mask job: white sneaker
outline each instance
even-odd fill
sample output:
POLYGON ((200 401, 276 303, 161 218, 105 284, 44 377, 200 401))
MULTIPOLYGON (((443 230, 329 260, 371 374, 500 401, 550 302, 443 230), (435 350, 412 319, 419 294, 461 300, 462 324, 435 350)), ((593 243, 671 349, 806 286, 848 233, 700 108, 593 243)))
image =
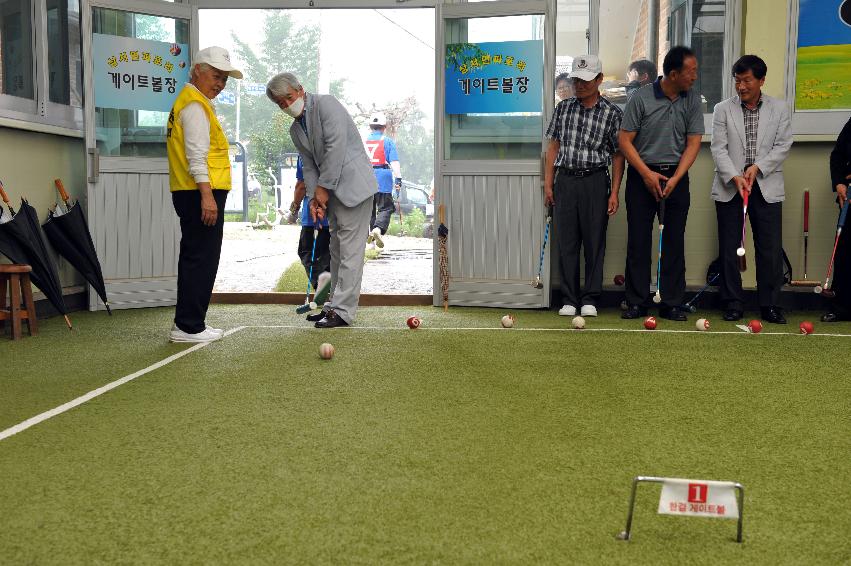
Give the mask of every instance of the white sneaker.
POLYGON ((575 306, 571 305, 565 305, 559 310, 558 314, 561 316, 576 316, 576 310, 575 306))
POLYGON ((384 248, 384 243, 382 237, 380 228, 376 227, 371 232, 371 236, 378 248, 384 248))
POLYGON ((580 313, 582 317, 597 317, 598 315, 597 311, 596 306, 592 305, 582 305, 580 313))
POLYGON ((368 234, 367 241, 366 239, 366 244, 373 244, 374 240, 374 236, 372 231, 371 230, 368 234))
POLYGON ((222 334, 212 332, 210 328, 205 328, 205 330, 201 332, 192 334, 185 332, 177 328, 173 328, 170 333, 169 338, 169 342, 182 343, 201 343, 210 342, 218 340, 222 337, 222 334))
POLYGON ((205 329, 206 331, 217 334, 222 337, 224 333, 224 330, 206 326, 205 329))

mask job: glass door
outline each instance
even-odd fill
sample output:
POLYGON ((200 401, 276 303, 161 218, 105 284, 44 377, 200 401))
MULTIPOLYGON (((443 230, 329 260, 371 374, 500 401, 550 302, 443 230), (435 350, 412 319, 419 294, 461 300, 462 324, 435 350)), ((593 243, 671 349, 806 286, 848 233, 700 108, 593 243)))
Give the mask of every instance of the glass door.
MULTIPOLYGON (((543 205, 542 174, 545 126, 552 112, 554 53, 554 2, 544 1, 504 1, 440 6, 441 25, 437 68, 438 82, 438 205, 443 205, 449 234, 447 239, 449 304, 456 305, 537 308, 549 306, 549 249, 545 250, 544 262, 539 261, 548 213, 543 205)), ((435 289, 441 290, 447 274, 435 268, 435 289)), ((439 292, 435 294, 435 304, 443 303, 439 292)))
MULTIPOLYGON (((189 77, 191 50, 190 36, 191 8, 185 5, 141 0, 84 1, 82 5, 83 43, 85 71, 85 102, 84 106, 88 180, 88 214, 95 246, 102 265, 112 308, 129 308, 175 304, 176 298, 176 265, 179 231, 168 188, 168 167, 165 142, 168 115, 175 98, 189 77)), ((91 292, 90 309, 103 308, 91 292)))

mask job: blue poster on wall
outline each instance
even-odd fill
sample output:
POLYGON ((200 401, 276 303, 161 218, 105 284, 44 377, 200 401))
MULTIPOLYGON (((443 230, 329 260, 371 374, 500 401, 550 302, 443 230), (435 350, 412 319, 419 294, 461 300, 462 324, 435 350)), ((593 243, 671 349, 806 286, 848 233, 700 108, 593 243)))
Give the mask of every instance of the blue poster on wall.
POLYGON ((446 46, 445 112, 449 114, 542 112, 543 40, 518 41, 450 44, 446 46))
POLYGON ((95 33, 92 37, 93 66, 95 101, 96 107, 169 112, 179 91, 189 79, 189 45, 115 36, 95 33))
POLYGON ((837 110, 844 111, 851 108, 851 92, 847 87, 849 79, 848 62, 851 55, 851 0, 799 0, 798 36, 796 50, 796 74, 795 111, 810 110, 837 110))

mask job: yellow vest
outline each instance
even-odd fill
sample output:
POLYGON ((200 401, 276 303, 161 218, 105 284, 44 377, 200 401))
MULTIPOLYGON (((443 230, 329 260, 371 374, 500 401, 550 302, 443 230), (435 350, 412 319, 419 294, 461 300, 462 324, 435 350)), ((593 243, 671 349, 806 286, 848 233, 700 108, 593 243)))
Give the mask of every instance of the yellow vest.
POLYGON ((189 164, 185 153, 184 134, 183 126, 178 117, 183 109, 192 102, 200 102, 210 122, 210 147, 207 158, 208 172, 212 189, 231 190, 231 168, 228 151, 229 145, 215 114, 210 101, 200 91, 186 83, 175 102, 168 119, 167 138, 167 150, 169 167, 170 191, 197 190, 196 182, 189 171, 189 164))

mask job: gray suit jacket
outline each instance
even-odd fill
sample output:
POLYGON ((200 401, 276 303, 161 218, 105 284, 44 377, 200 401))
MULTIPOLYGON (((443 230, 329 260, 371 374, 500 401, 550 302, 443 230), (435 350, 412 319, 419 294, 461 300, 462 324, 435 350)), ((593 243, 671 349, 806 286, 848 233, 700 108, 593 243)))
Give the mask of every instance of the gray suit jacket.
POLYGON ((294 121, 290 129, 290 135, 303 160, 303 168, 307 197, 312 198, 315 192, 315 186, 321 186, 333 192, 344 206, 352 207, 373 196, 378 190, 377 182, 365 150, 363 142, 351 117, 341 103, 334 96, 305 93, 305 104, 308 134, 307 137, 298 121, 294 121))
MULTIPOLYGON (((785 102, 763 94, 759 118, 757 136, 757 156, 755 164, 759 167, 760 172, 757 178, 762 195, 768 203, 779 202, 785 199, 782 165, 788 154, 792 144, 792 132, 790 116, 785 102)), ((729 202, 737 193, 735 185, 732 181, 733 177, 742 174, 745 166, 745 137, 744 118, 739 97, 734 96, 717 104, 714 109, 711 142, 711 150, 715 164, 716 173, 712 188, 712 198, 717 201, 729 202)))

